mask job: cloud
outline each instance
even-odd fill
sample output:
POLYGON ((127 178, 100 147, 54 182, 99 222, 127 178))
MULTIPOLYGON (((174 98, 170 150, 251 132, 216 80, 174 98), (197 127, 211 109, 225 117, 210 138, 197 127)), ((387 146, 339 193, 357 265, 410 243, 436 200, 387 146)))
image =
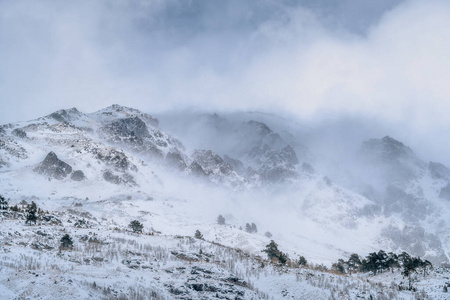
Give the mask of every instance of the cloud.
POLYGON ((388 5, 388 1, 369 1, 365 7, 347 0, 338 5, 333 1, 175 1, 82 1, 61 3, 49 0, 4 2, 0 3, 0 99, 2 107, 1 118, 6 121, 31 118, 64 107, 76 106, 88 112, 116 102, 153 112, 174 108, 195 106, 207 109, 253 109, 289 111, 307 120, 325 114, 360 114, 396 122, 406 122, 418 130, 450 125, 445 112, 449 110, 450 44, 450 5, 444 1, 419 1, 395 2, 396 6, 388 5))

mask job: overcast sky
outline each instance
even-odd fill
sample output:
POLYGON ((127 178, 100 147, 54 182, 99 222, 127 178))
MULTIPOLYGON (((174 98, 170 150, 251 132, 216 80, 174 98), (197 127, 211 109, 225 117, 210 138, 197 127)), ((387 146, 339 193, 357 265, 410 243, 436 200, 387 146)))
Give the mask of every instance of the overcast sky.
POLYGON ((393 122, 406 122, 414 129, 424 132, 431 129, 450 126, 450 1, 354 0, 228 0, 170 0, 112 1, 100 0, 72 1, 0 0, 0 123, 31 119, 61 108, 76 107, 87 113, 115 103, 135 107, 151 113, 173 108, 194 106, 206 109, 231 109, 286 110, 306 120, 330 113, 374 117, 393 122))

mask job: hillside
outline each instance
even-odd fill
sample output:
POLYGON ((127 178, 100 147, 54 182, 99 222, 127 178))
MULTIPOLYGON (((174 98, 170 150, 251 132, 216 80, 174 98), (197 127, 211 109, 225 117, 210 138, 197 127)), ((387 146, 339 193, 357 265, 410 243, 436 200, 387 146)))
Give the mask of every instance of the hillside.
POLYGON ((93 113, 84 113, 74 108, 61 110, 35 120, 7 124, 0 126, 0 194, 9 200, 9 208, 18 205, 19 212, 3 211, 0 219, 2 255, 0 287, 9 298, 22 297, 52 299, 63 294, 70 298, 192 299, 213 298, 269 299, 288 298, 348 299, 365 298, 377 294, 380 299, 414 299, 419 293, 398 290, 405 283, 401 271, 373 276, 358 273, 346 278, 312 266, 323 265, 330 269, 332 263, 356 253, 363 257, 377 250, 400 253, 404 251, 432 262, 436 269, 429 276, 417 278, 416 287, 431 297, 445 299, 443 291, 448 270, 437 267, 448 262, 450 250, 448 191, 450 184, 450 171, 443 164, 423 161, 407 146, 391 137, 361 141, 361 147, 354 150, 354 164, 341 163, 338 167, 318 171, 315 165, 324 166, 328 158, 315 155, 315 147, 302 138, 306 130, 285 119, 255 114, 228 115, 209 114, 177 116, 177 125, 168 115, 156 117, 132 108, 114 105, 93 113), (292 260, 304 255, 310 264, 308 268, 288 267, 270 263, 262 250, 273 239, 292 260), (25 225, 25 210, 32 201, 43 211, 36 224, 25 225), (59 251, 60 238, 67 233, 75 240, 73 251, 59 251), (128 224, 135 219, 144 225, 143 234, 131 233, 128 224), (246 223, 257 225, 257 232, 245 232, 246 223), (200 230, 205 240, 193 239, 196 230, 200 230), (226 225, 217 224, 218 215, 224 215, 226 225), (346 170, 336 177, 336 169, 346 170))

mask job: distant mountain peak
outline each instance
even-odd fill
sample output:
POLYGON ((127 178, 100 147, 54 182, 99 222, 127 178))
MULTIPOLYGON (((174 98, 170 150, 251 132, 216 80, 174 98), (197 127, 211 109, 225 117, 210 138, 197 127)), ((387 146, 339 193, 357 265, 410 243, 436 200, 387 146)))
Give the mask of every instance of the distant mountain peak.
POLYGON ((83 114, 77 108, 73 107, 73 108, 66 109, 62 109, 54 112, 48 115, 47 117, 59 122, 65 122, 69 123, 72 121, 78 120, 83 114))
POLYGON ((367 141, 363 142, 361 149, 362 152, 371 156, 377 157, 383 159, 394 160, 408 158, 412 158, 417 159, 413 151, 409 147, 405 145, 401 142, 389 136, 386 136, 381 139, 371 139, 367 141))

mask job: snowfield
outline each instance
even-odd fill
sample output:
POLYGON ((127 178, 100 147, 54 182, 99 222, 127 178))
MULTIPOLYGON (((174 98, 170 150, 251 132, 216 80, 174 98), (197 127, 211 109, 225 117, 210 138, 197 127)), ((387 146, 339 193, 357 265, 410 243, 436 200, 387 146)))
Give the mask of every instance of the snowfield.
POLYGON ((182 202, 156 198, 136 201, 112 199, 92 202, 86 201, 60 200, 61 208, 51 213, 58 222, 52 225, 42 220, 35 225, 25 225, 22 213, 4 213, 1 222, 1 235, 0 286, 3 299, 100 299, 304 299, 448 299, 449 294, 443 292, 443 286, 449 283, 450 269, 436 268, 428 276, 417 275, 416 292, 399 291, 399 285, 405 285, 405 280, 398 270, 374 276, 365 274, 348 276, 336 275, 307 268, 280 266, 269 262, 260 250, 268 241, 266 237, 246 233, 232 226, 201 223, 194 224, 181 218, 174 218, 171 211, 182 202), (128 220, 139 218, 145 225, 144 234, 132 233, 126 225, 128 220), (60 238, 66 233, 74 238, 74 250, 59 250, 60 238), (205 228, 205 240, 193 238, 194 228, 205 228), (222 245, 218 241, 234 241, 236 248, 222 245), (177 227, 181 229, 181 235, 169 234, 177 227), (251 251, 238 250, 243 245, 251 251))

